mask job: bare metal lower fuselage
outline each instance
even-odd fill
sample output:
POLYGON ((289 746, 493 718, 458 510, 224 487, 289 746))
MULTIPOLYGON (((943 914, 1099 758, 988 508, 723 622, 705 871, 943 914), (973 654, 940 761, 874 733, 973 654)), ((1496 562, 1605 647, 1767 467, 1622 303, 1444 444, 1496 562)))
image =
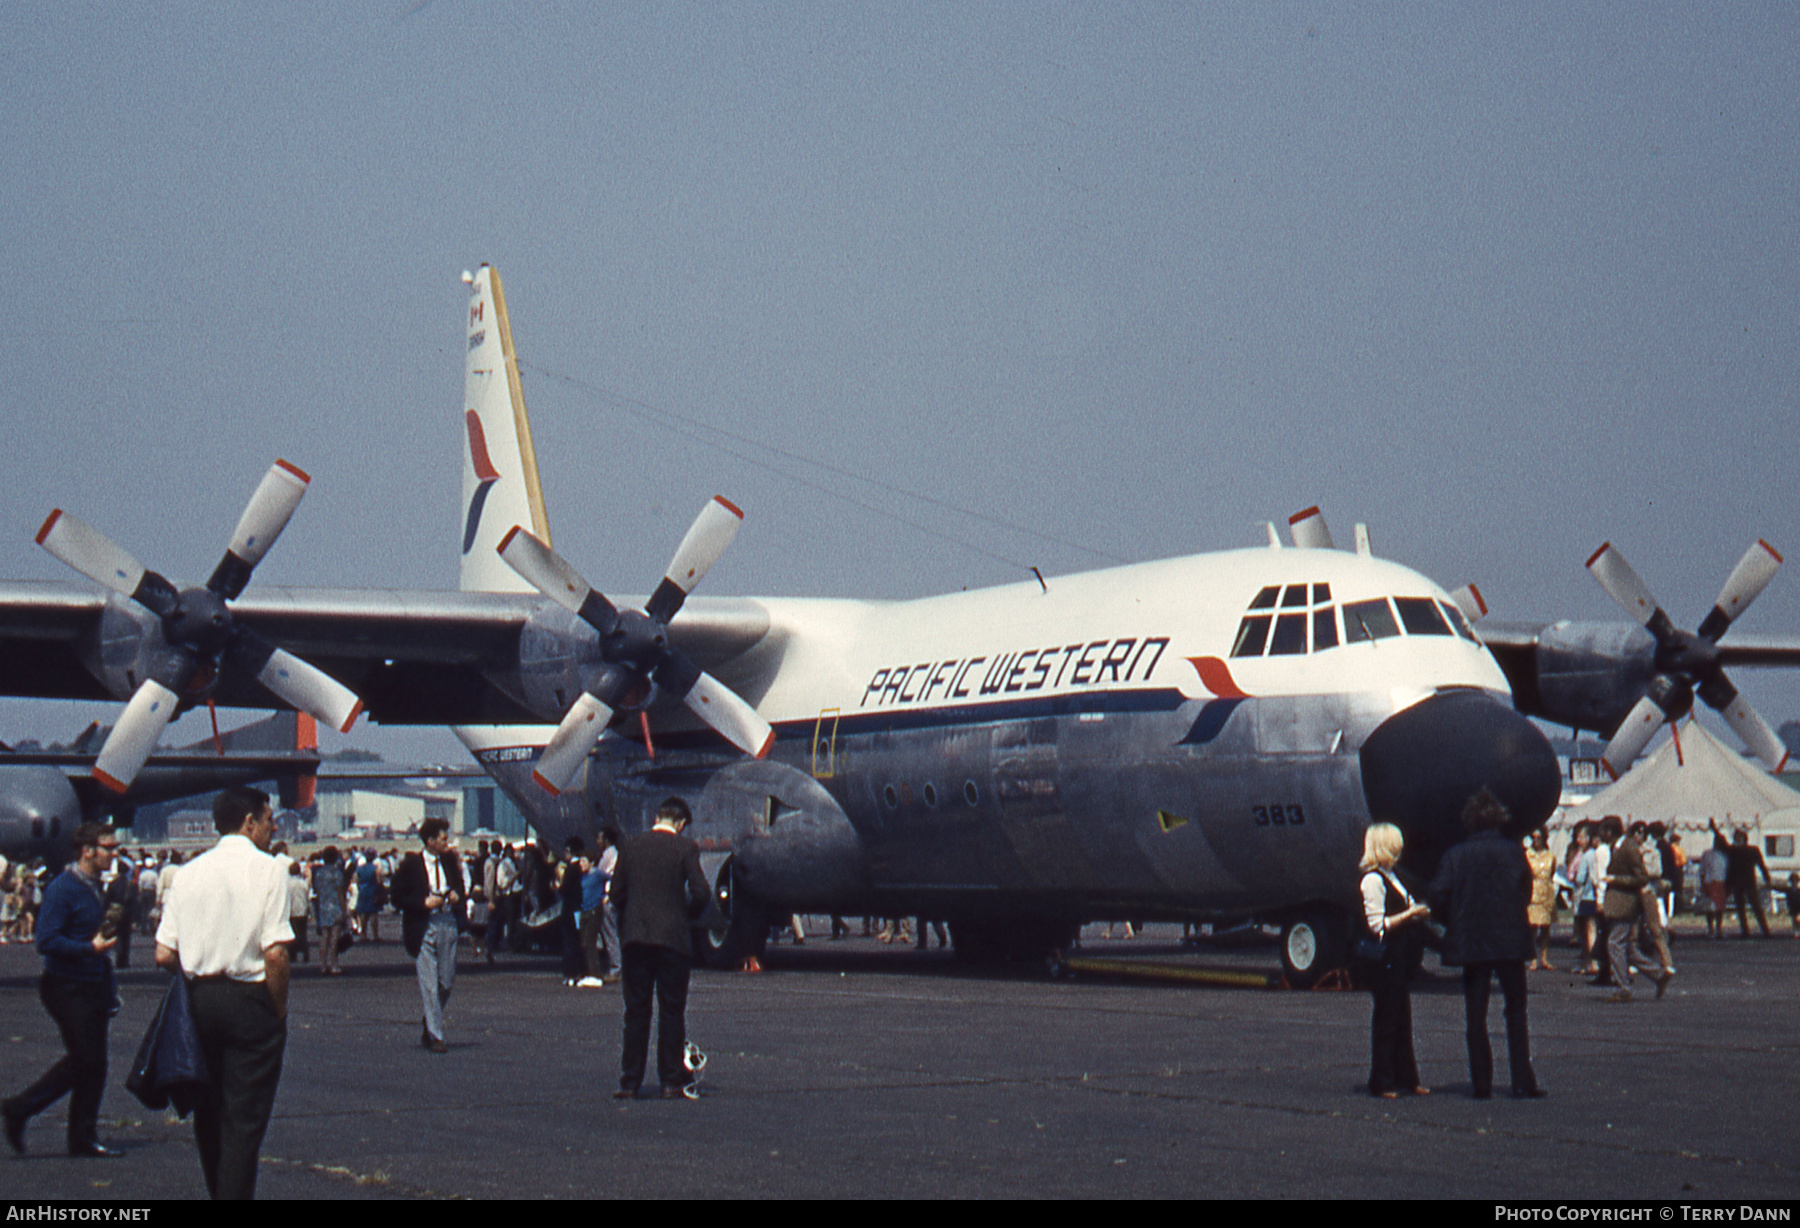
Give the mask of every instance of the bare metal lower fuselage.
POLYGON ((785 729, 769 759, 759 762, 715 751, 700 737, 647 752, 642 742, 608 737, 589 765, 585 791, 550 800, 531 781, 530 753, 486 752, 483 762, 553 843, 612 822, 627 832, 646 828, 656 804, 675 793, 695 808, 693 835, 708 849, 731 851, 743 887, 778 911, 972 918, 1021 915, 1072 921, 1109 917, 1189 918, 1258 912, 1347 895, 1367 822, 1356 747, 1387 711, 1348 695, 1192 702, 1169 689, 1059 697, 992 719, 961 719, 955 710, 915 724, 884 715, 785 729))

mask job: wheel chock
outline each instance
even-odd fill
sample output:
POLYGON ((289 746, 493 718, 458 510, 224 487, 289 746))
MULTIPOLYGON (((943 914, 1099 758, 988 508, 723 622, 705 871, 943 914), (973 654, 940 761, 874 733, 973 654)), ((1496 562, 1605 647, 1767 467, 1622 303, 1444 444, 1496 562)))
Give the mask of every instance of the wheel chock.
MULTIPOLYGON (((1354 990, 1355 986, 1351 980, 1348 969, 1335 969, 1323 975, 1312 985, 1306 988, 1313 992, 1340 992, 1354 990)), ((1284 974, 1279 978, 1278 987, 1283 990, 1298 991, 1304 987, 1294 985, 1284 974)))

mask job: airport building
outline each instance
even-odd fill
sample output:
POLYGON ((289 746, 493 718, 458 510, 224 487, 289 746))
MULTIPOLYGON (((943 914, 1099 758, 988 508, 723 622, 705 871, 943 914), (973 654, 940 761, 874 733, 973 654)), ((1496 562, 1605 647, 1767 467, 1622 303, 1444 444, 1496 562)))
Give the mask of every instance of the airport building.
MULTIPOLYGON (((397 841, 412 835, 426 818, 444 818, 454 835, 475 838, 497 836, 514 842, 532 835, 523 813, 496 785, 484 779, 444 780, 436 787, 396 780, 373 785, 368 781, 334 783, 327 778, 318 781, 314 803, 308 807, 280 812, 278 838, 294 843, 330 842, 354 844, 397 841)), ((186 849, 210 846, 217 838, 205 799, 191 799, 140 810, 129 832, 133 843, 170 846, 186 849)))

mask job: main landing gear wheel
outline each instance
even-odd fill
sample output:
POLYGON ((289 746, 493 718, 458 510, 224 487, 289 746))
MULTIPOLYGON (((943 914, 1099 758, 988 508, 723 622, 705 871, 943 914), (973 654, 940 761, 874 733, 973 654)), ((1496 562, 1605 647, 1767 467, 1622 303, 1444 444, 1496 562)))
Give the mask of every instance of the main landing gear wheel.
POLYGON ((714 888, 714 903, 725 924, 718 927, 704 927, 695 929, 697 955, 707 967, 723 970, 735 970, 749 957, 760 957, 766 947, 772 916, 771 909, 743 891, 737 882, 733 858, 728 858, 719 868, 714 888))
POLYGON ((1301 989, 1313 988, 1330 973, 1343 968, 1346 962, 1345 921, 1337 910, 1325 907, 1306 909, 1287 921, 1281 937, 1281 951, 1284 976, 1290 986, 1301 989))

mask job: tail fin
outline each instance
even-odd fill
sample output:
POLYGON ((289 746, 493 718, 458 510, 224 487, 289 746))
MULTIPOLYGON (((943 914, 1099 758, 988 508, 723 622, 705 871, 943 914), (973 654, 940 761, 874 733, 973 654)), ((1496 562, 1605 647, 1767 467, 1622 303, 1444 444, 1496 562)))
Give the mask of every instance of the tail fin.
MULTIPOLYGON (((254 757, 260 752, 267 752, 272 777, 277 781, 282 808, 292 809, 311 805, 315 799, 318 742, 316 720, 310 714, 291 711, 279 711, 266 718, 225 732, 215 737, 210 735, 180 749, 175 753, 254 757)), ((214 787, 209 783, 200 787, 214 787)))
POLYGON ((316 733, 310 742, 304 740, 301 732, 305 727, 317 725, 309 715, 282 709, 260 720, 224 732, 216 736, 209 734, 200 740, 178 748, 179 753, 196 754, 217 754, 260 751, 279 752, 316 747, 316 733))
POLYGON ((497 555, 498 543, 514 525, 522 525, 548 544, 550 535, 514 347, 499 274, 485 263, 473 276, 464 275, 470 286, 465 377, 465 446, 463 476, 460 587, 466 591, 530 591, 530 586, 497 555))
MULTIPOLYGON (((314 771, 302 773, 292 778, 280 780, 283 806, 289 809, 303 808, 313 805, 316 799, 316 764, 314 771)), ((298 713, 295 731, 294 746, 295 751, 311 751, 316 757, 318 746, 316 720, 310 714, 298 713)))

